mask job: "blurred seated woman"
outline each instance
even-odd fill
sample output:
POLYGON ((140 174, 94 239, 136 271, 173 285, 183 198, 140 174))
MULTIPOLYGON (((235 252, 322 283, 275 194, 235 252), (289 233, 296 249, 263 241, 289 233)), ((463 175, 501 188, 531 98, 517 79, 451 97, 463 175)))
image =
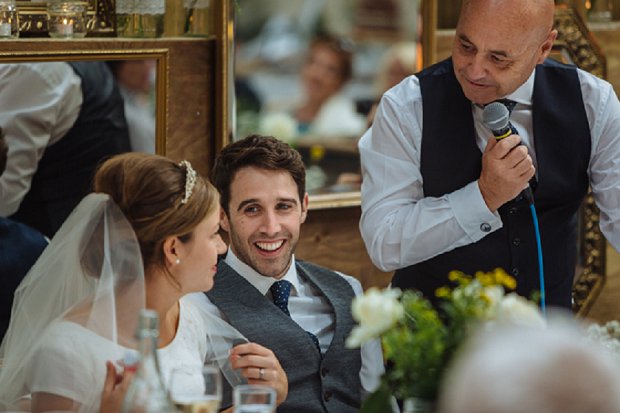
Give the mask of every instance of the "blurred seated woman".
POLYGON ((332 37, 322 36, 312 41, 309 52, 301 70, 301 79, 304 95, 303 100, 294 112, 294 118, 297 120, 299 135, 308 134, 321 137, 332 136, 359 137, 365 129, 365 118, 356 112, 355 103, 343 94, 343 89, 352 76, 352 69, 353 47, 349 42, 332 37))
MULTIPOLYGON (((136 352, 135 333, 140 310, 147 307, 158 312, 160 323, 158 356, 164 383, 168 383, 172 368, 181 365, 201 365, 212 355, 211 351, 227 340, 244 339, 232 327, 201 312, 189 294, 212 289, 218 255, 224 252, 226 247, 219 235, 220 210, 218 193, 209 182, 197 175, 187 160, 179 164, 161 156, 137 153, 128 153, 108 159, 96 172, 93 193, 84 198, 55 236, 17 290, 9 329, 0 348, 0 356, 4 361, 0 374, 0 409, 17 409, 21 402, 31 399, 29 409, 33 412, 59 411, 117 413, 132 375, 130 369, 124 371, 122 361, 127 354, 136 352)), ((275 387, 281 399, 286 396, 286 377, 272 352, 262 347, 259 357, 279 367, 274 380, 265 384, 275 387)), ((247 365, 232 359, 232 366, 248 377, 247 365)))

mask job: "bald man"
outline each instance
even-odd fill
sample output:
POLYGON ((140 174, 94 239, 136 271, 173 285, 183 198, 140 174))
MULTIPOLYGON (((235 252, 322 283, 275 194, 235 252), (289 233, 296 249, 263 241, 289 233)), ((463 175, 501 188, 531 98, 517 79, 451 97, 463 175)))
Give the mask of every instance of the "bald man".
POLYGON ((534 227, 528 201, 521 193, 531 181, 541 234, 548 305, 570 307, 576 254, 576 226, 578 209, 590 184, 601 212, 601 230, 616 249, 620 247, 620 175, 620 104, 610 84, 572 66, 560 64, 548 58, 557 33, 553 28, 554 1, 550 0, 464 0, 457 28, 451 57, 406 79, 383 96, 372 128, 362 138, 359 144, 363 175, 361 232, 373 262, 384 271, 396 270, 393 286, 418 289, 433 299, 435 288, 448 283, 447 272, 456 269, 471 273, 502 267, 517 279, 517 292, 525 296, 540 289, 534 227), (482 120, 483 106, 499 99, 510 99, 515 105, 509 118, 518 133, 497 142, 482 120))
POLYGON ((445 384, 442 388, 437 412, 442 413, 613 413, 620 412, 620 372, 617 368, 617 360, 607 347, 586 338, 583 332, 565 322, 545 329, 535 329, 522 326, 504 326, 488 331, 479 331, 458 356, 448 371, 445 384))

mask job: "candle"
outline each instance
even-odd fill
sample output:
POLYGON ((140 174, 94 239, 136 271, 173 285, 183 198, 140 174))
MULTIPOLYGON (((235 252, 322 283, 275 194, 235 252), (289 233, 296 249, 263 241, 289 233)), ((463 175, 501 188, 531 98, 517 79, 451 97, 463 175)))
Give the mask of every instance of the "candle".
POLYGON ((56 24, 56 30, 57 34, 62 36, 66 36, 68 37, 73 35, 73 24, 72 20, 65 18, 60 21, 62 22, 56 24))

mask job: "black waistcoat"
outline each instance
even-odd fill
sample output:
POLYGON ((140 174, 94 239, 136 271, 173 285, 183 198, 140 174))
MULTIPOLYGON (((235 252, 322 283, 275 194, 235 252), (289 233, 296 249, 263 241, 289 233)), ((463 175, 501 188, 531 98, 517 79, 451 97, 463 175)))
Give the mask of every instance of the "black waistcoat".
POLYGON ((130 151, 128 132, 124 111, 124 104, 113 76, 104 62, 70 62, 74 71, 81 79, 83 102, 77 120, 67 134, 54 144, 46 148, 39 162, 29 191, 22 201, 18 210, 11 218, 24 223, 52 237, 70 213, 86 194, 91 191, 92 181, 96 168, 102 160, 112 155, 130 151))
MULTIPOLYGON (((590 130, 584 107, 578 75, 575 68, 549 60, 537 66, 533 96, 533 114, 534 144, 538 166, 538 184, 534 193, 542 243, 547 304, 570 308, 572 283, 575 270, 577 234, 576 230, 578 209, 588 188, 588 167, 591 147, 590 130)), ((476 143, 471 103, 464 95, 454 74, 451 60, 446 60, 425 70, 419 74, 423 103, 423 131, 421 156, 424 196, 438 197, 454 191, 479 178, 481 170, 481 152, 476 143)), ((535 236, 531 213, 526 201, 518 197, 498 209, 504 226, 475 243, 455 249, 423 262, 397 271, 393 281, 394 285, 401 288, 417 288, 432 300, 436 288, 448 284, 447 275, 450 270, 460 270, 472 275, 478 270, 489 271, 499 267, 516 277, 518 293, 527 296, 532 292, 540 289, 535 236)))
MULTIPOLYGON (((346 349, 344 343, 354 324, 351 314, 351 302, 355 294, 348 282, 334 272, 312 264, 297 260, 298 275, 323 293, 335 312, 335 326, 334 337, 327 351, 322 355, 305 330, 304 330, 247 281, 233 270, 223 261, 219 262, 213 290, 205 293, 226 317, 227 321, 251 341, 262 345, 273 351, 287 375, 289 387, 287 399, 277 409, 278 413, 313 413, 320 412, 341 413, 358 412, 361 401, 361 386, 359 376, 361 365, 360 349, 346 349)), ((222 407, 230 406, 230 389, 226 385, 222 407)))

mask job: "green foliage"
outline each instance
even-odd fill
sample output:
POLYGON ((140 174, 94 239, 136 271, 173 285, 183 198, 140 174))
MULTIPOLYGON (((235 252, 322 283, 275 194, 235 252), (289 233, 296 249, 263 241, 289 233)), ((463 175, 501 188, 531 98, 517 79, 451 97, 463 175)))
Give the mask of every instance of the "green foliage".
POLYGON ((399 299, 405 315, 381 335, 384 356, 387 361, 386 372, 382 378, 381 388, 364 402, 362 412, 383 412, 391 394, 400 399, 417 398, 432 400, 437 398, 444 372, 477 323, 492 318, 494 310, 504 295, 504 288, 514 289, 516 282, 501 269, 488 273, 478 272, 474 277, 458 272, 450 272, 449 279, 457 286, 453 288, 442 287, 435 293, 440 300, 439 309, 435 308, 419 292, 405 291, 399 299))
POLYGON ((401 301, 405 310, 405 317, 402 322, 389 331, 383 336, 382 341, 385 357, 392 362, 386 373, 385 380, 398 398, 416 397, 433 398, 437 395, 437 388, 444 361, 446 348, 445 344, 448 333, 437 312, 426 299, 416 292, 408 291, 403 294, 401 301))

